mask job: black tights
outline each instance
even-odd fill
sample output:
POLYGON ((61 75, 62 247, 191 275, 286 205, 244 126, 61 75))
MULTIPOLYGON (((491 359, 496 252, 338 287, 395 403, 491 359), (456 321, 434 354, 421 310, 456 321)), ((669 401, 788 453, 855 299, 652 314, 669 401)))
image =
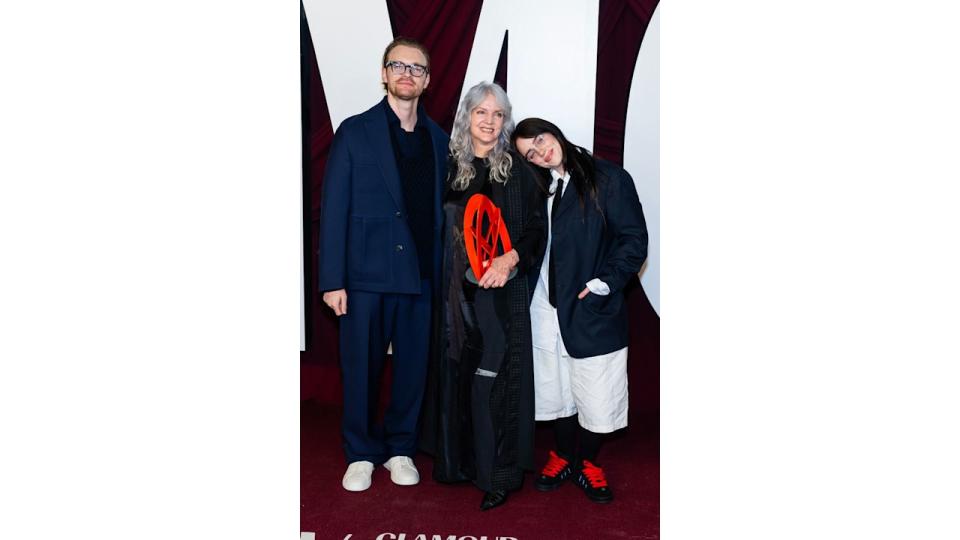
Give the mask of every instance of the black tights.
POLYGON ((596 459, 602 440, 602 434, 589 431, 579 425, 576 413, 572 416, 554 420, 558 452, 560 456, 578 465, 584 458, 596 464, 596 459), (579 453, 577 453, 577 437, 579 433, 579 453))

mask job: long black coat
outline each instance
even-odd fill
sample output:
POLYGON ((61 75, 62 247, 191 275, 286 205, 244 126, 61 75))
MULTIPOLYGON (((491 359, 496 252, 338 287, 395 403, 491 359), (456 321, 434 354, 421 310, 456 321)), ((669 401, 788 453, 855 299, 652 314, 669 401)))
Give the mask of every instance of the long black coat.
MULTIPOLYGON (((520 256, 517 276, 509 281, 502 291, 508 296, 509 314, 503 323, 507 333, 507 350, 494 383, 490 404, 497 441, 493 477, 494 489, 517 489, 522 481, 522 470, 533 470, 533 441, 535 425, 531 335, 529 309, 532 293, 526 275, 542 258, 546 237, 542 211, 545 194, 538 188, 535 176, 519 155, 514 153, 511 176, 506 185, 492 183, 492 201, 501 209, 513 244, 520 256)), ((470 389, 476 366, 471 366, 464 353, 464 331, 460 303, 464 260, 462 231, 463 209, 445 203, 444 246, 440 301, 435 304, 435 323, 421 423, 421 449, 435 456, 433 478, 441 483, 471 480, 474 476, 470 389)), ((456 176, 456 164, 450 167, 449 179, 456 176)))
MULTIPOLYGON (((551 216, 552 228, 551 250, 556 270, 557 304, 560 332, 567 350, 574 358, 585 358, 610 353, 628 345, 627 311, 623 290, 630 279, 638 273, 647 256, 648 235, 642 210, 633 180, 623 168, 602 159, 595 159, 598 189, 597 204, 588 200, 581 206, 573 185, 565 190, 555 216, 551 216), (610 294, 605 296, 590 294, 580 301, 578 295, 592 278, 599 278, 610 287, 610 294)), ((539 265, 529 272, 534 279, 540 272, 539 265)))

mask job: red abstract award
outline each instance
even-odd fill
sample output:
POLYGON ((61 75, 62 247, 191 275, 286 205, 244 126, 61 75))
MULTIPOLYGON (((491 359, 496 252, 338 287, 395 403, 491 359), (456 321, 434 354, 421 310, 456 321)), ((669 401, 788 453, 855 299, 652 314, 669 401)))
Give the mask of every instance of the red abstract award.
MULTIPOLYGON (((494 258, 510 251, 512 247, 508 230, 502 218, 501 210, 486 196, 482 194, 475 194, 468 200, 464 214, 464 240, 470 266, 466 273, 467 280, 476 284, 485 274, 494 258), (498 243, 501 249, 498 253, 498 243)), ((517 272, 514 268, 509 277, 514 277, 517 272)))

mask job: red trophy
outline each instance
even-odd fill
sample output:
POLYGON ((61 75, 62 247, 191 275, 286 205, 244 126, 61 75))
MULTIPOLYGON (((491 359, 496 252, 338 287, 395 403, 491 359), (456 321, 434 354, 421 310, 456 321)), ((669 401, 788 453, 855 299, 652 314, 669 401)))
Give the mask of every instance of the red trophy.
MULTIPOLYGON (((467 280, 476 285, 488 269, 493 259, 497 256, 510 251, 512 247, 508 230, 502 218, 501 210, 493 204, 489 198, 482 194, 475 194, 468 200, 464 214, 464 240, 470 266, 466 273, 467 280), (497 248, 498 242, 502 248, 498 253, 497 248)), ((507 279, 513 278, 518 272, 515 267, 507 279)))

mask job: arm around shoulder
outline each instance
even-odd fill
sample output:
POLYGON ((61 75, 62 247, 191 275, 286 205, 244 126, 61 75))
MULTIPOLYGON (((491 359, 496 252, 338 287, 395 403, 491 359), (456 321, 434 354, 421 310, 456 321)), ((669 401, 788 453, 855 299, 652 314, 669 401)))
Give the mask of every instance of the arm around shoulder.
POLYGON ((546 222, 542 211, 543 205, 543 195, 539 189, 535 174, 519 155, 513 153, 513 159, 520 162, 517 168, 517 180, 521 180, 523 187, 523 198, 525 222, 523 235, 513 243, 519 259, 517 266, 520 272, 524 273, 542 259, 546 244, 546 222))

